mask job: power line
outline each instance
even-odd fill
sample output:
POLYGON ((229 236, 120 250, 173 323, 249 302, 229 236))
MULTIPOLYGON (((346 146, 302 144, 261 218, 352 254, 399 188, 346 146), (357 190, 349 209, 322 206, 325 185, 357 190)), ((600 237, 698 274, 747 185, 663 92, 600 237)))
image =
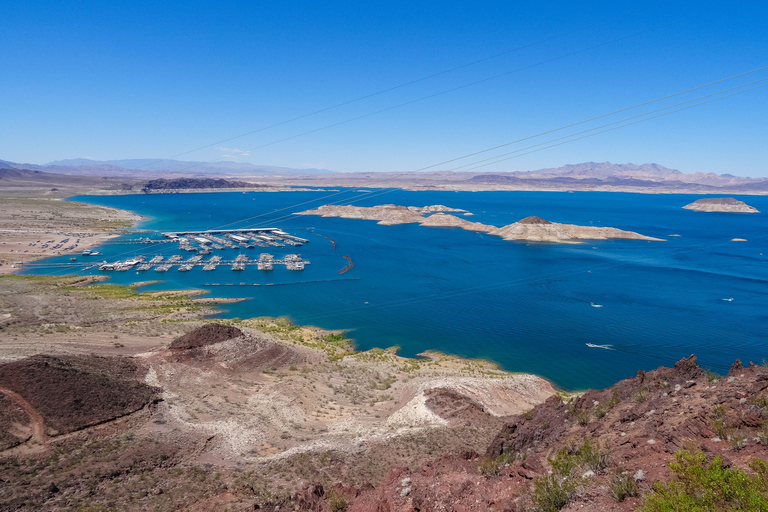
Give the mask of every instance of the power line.
POLYGON ((710 100, 671 111, 659 114, 645 119, 641 119, 624 125, 611 128, 563 142, 517 155, 493 162, 466 169, 468 171, 503 161, 508 160, 561 145, 590 137, 629 126, 661 117, 706 104, 750 91, 768 86, 768 83, 741 91, 736 92, 719 98, 715 98, 710 100))
MULTIPOLYGON (((750 74, 768 68, 767 66, 757 68, 675 93, 663 96, 659 98, 590 118, 586 120, 570 124, 520 139, 475 152, 448 160, 379 180, 379 183, 384 183, 435 167, 481 154, 524 141, 599 119, 640 107, 706 87, 750 74)), ((511 158, 554 147, 571 142, 635 124, 683 110, 722 99, 765 86, 764 85, 749 89, 680 109, 612 128, 555 144, 515 156, 511 158)), ((276 210, 245 218, 216 227, 219 229, 249 221, 257 218, 261 218, 282 211, 291 210, 297 207, 319 201, 323 201, 332 197, 349 193, 349 191, 341 191, 318 198, 302 202, 276 210)), ((720 91, 691 100, 643 114, 625 119, 617 122, 622 122, 639 117, 648 115, 650 113, 663 110, 711 96, 766 80, 761 79, 752 82, 720 91)), ((382 195, 398 189, 386 189, 363 194, 351 199, 341 200, 325 204, 337 204, 343 201, 353 202, 382 195)), ((519 150, 522 151, 563 139, 572 137, 577 134, 555 139, 519 150)), ((279 217, 269 219, 269 222, 277 222, 294 217, 292 213, 279 217)), ((115 257, 137 252, 133 251, 127 251, 115 257)), ((578 133, 585 133, 601 127, 590 129, 578 133)), ((610 123, 602 126, 608 126, 616 123, 610 123)), ((161 249, 157 249, 153 252, 157 252, 161 249)), ((462 168, 466 165, 455 168, 462 168)), ((147 252, 152 252, 152 248, 147 252)))
MULTIPOLYGON (((489 77, 415 99, 340 121, 284 138, 279 139, 243 150, 241 152, 248 152, 253 151, 322 131, 390 111, 460 90, 471 87, 553 62, 625 40, 661 27, 673 24, 667 23, 653 28, 644 30, 609 41, 601 43, 552 58, 489 77)), ((206 162, 197 163, 175 170, 180 172, 222 160, 227 157, 223 156, 206 162)))
POLYGON ((565 32, 526 44, 495 54, 462 64, 415 79, 370 93, 326 107, 297 116, 238 135, 231 137, 161 159, 156 160, 138 167, 140 169, 167 160, 172 159, 251 135, 307 118, 367 99, 400 89, 482 63, 486 62, 572 34, 584 31, 589 28, 609 23, 622 18, 648 10, 658 4, 658 2, 636 10, 601 22, 581 26, 577 29, 565 32))
MULTIPOLYGON (((762 66, 751 70, 713 81, 660 97, 589 118, 584 120, 541 132, 511 141, 440 162, 383 178, 368 184, 366 186, 374 186, 389 182, 406 176, 496 150, 505 147, 577 126, 625 112, 684 94, 751 74, 768 68, 768 66, 762 66)), ((234 221, 217 227, 222 228, 274 214, 276 212, 284 211, 349 193, 348 190, 337 192, 318 198, 305 201, 281 208, 272 212, 264 213, 234 221)), ((375 197, 387 192, 378 191, 357 197, 362 198, 375 197)), ((726 89, 713 94, 719 94, 742 86, 726 89)), ((274 222, 290 216, 271 220, 269 222, 274 222)), ((328 204, 337 204, 343 200, 338 200, 328 204)), ((619 122, 634 118, 630 117, 619 122)), ((462 168, 466 166, 460 166, 454 169, 462 168)), ((359 200, 354 198, 350 201, 359 200)), ((751 83, 762 81, 762 79, 751 83)), ((706 95, 702 98, 712 95, 706 95)))
MULTIPOLYGON (((450 169, 450 171, 454 171, 468 167, 467 171, 490 165, 498 162, 492 162, 482 165, 476 165, 490 160, 494 160, 504 156, 540 146, 586 133, 634 119, 641 118, 659 112, 714 96, 761 82, 768 80, 768 77, 757 80, 712 93, 647 112, 578 132, 548 141, 516 150, 512 152, 506 153, 468 164, 450 169)), ((763 85, 711 100, 715 101, 729 97, 735 94, 738 94, 762 87, 763 85)), ((711 101, 706 101, 686 108, 691 108, 705 104, 711 101)), ((630 123, 626 125, 617 127, 615 129, 621 128, 637 123, 630 123)), ((662 115, 681 111, 686 109, 679 109, 662 115)), ((661 116, 653 116, 643 121, 655 118, 661 116)), ((605 130, 597 133, 604 133, 611 130, 605 130)), ((497 161, 504 161, 509 159, 503 159, 497 161)))

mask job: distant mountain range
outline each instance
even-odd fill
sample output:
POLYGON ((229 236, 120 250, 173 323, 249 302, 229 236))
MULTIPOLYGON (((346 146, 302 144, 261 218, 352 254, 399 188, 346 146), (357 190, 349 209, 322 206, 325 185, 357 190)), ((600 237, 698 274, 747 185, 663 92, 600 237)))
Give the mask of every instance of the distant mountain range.
POLYGON ((241 179, 274 185, 307 186, 364 186, 375 187, 379 181, 395 187, 458 190, 611 190, 617 191, 768 194, 768 178, 741 177, 729 174, 701 173, 685 173, 653 163, 638 165, 588 162, 532 171, 490 172, 463 172, 441 171, 414 173, 383 172, 379 173, 338 173, 324 169, 301 169, 230 162, 191 162, 175 160, 134 159, 99 161, 87 159, 53 161, 45 165, 23 164, 0 160, 0 169, 34 171, 40 173, 87 177, 112 178, 123 180, 144 180, 156 178, 218 178, 232 176, 241 179))
POLYGON ((475 182, 492 182, 499 183, 506 181, 544 180, 557 182, 618 184, 623 185, 652 186, 656 185, 677 186, 684 189, 694 185, 700 185, 714 187, 737 187, 758 185, 759 189, 768 190, 768 178, 758 178, 740 177, 729 174, 721 174, 696 172, 688 174, 656 164, 622 164, 587 162, 578 164, 571 164, 560 167, 523 172, 513 172, 476 174, 469 179, 475 182))
POLYGON ((136 178, 148 175, 156 176, 159 172, 177 175, 220 175, 225 174, 262 175, 308 175, 334 172, 326 169, 306 168, 301 169, 234 162, 202 162, 161 159, 134 159, 112 160, 103 161, 80 158, 55 161, 43 165, 29 164, 22 164, 0 160, 0 168, 10 168, 36 170, 65 174, 109 176, 114 177, 131 177, 136 178))

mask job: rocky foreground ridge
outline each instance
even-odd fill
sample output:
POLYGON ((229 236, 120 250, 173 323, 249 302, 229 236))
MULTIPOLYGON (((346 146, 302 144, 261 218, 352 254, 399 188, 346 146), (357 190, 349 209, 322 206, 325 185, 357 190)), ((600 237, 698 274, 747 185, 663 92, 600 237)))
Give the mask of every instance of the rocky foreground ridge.
MULTIPOLYGON (((378 486, 356 489, 339 484, 329 490, 316 485, 284 502, 260 503, 255 506, 271 510, 424 511, 451 510, 463 511, 584 510, 616 511, 634 510, 665 487, 659 483, 677 479, 669 467, 677 452, 700 453, 699 462, 728 471, 745 471, 745 475, 755 475, 755 458, 765 460, 768 455, 768 396, 768 368, 750 363, 746 368, 737 360, 726 376, 719 377, 697 366, 695 355, 678 361, 674 367, 643 372, 603 390, 592 390, 570 401, 557 394, 528 412, 512 417, 483 454, 468 452, 445 456, 419 466, 393 469, 378 486)), ((713 497, 719 507, 706 510, 730 510, 742 503, 735 496, 713 497)), ((744 510, 764 510, 768 505, 763 484, 763 495, 744 510)), ((695 505, 684 510, 702 510, 695 505)))
POLYGON ((703 198, 686 205, 682 208, 698 211, 711 212, 725 212, 748 213, 758 213, 760 211, 742 201, 729 197, 723 198, 703 198))
POLYGON ((440 205, 420 207, 409 207, 389 204, 370 207, 347 205, 324 205, 314 209, 297 213, 297 215, 318 215, 324 217, 335 217, 370 220, 375 220, 382 225, 389 225, 415 223, 429 227, 456 227, 470 231, 486 233, 498 236, 506 240, 522 240, 546 242, 566 242, 581 239, 631 239, 653 241, 663 240, 615 228, 554 223, 535 216, 527 217, 507 226, 499 227, 470 221, 444 212, 464 212, 464 216, 471 213, 465 210, 453 209, 440 205))
POLYGON ((654 499, 679 488, 681 477, 707 473, 715 477, 707 492, 687 483, 683 487, 693 504, 687 510, 768 510, 768 429, 768 367, 735 363, 724 377, 700 368, 693 356, 622 381, 604 390, 590 390, 579 396, 557 393, 544 381, 529 375, 509 375, 485 365, 428 354, 421 360, 407 360, 382 350, 354 354, 340 338, 270 319, 255 319, 227 325, 206 323, 154 349, 127 356, 37 355, 0 365, 0 509, 52 511, 87 506, 94 510, 217 510, 408 511, 575 511, 684 510, 650 506, 654 499), (720 492, 723 485, 743 485, 740 492, 720 492), (274 339, 265 332, 279 333, 282 324, 287 337, 274 339), (746 481, 752 488, 750 496, 742 492, 746 481), (702 507, 705 497, 718 506, 702 507))
MULTIPOLYGON (((284 501, 315 481, 330 490, 336 481, 351 486, 377 484, 394 467, 415 466, 447 453, 484 450, 509 417, 543 402, 555 392, 549 382, 533 375, 509 374, 482 360, 468 360, 427 352, 419 360, 399 357, 394 349, 356 352, 344 336, 317 328, 292 325, 287 319, 258 318, 226 323, 193 322, 172 338, 137 339, 132 320, 116 339, 109 328, 108 348, 86 343, 81 326, 46 340, 32 334, 19 341, 22 347, 33 344, 49 353, 24 357, 20 349, 13 350, 7 332, 22 332, 9 323, 0 324, 0 361, 11 360, 0 365, 0 510, 194 510, 199 511, 248 510, 279 497, 284 501), (95 349, 106 356, 85 355, 95 349)), ((66 290, 65 298, 77 293, 76 303, 83 304, 94 287, 80 291, 66 290)), ((144 312, 150 302, 139 299, 144 312)), ((160 315, 167 319, 168 309, 163 307, 160 315)))

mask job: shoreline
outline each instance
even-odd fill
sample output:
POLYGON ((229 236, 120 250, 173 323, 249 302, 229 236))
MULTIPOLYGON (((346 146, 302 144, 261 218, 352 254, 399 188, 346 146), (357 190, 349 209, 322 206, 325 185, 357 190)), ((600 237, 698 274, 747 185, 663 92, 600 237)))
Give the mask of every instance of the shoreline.
POLYGON ((3 194, 4 209, 0 213, 0 275, 15 274, 23 269, 23 264, 55 256, 74 256, 87 249, 95 248, 107 241, 125 234, 122 230, 134 227, 146 217, 131 211, 72 200, 65 198, 53 198, 18 196, 3 194))
POLYGON ((268 189, 252 187, 232 188, 213 188, 191 189, 179 189, 157 190, 146 192, 142 190, 97 190, 85 195, 105 196, 122 195, 150 195, 173 194, 215 193, 244 193, 257 192, 264 193, 287 192, 321 192, 326 191, 330 192, 339 190, 334 189, 280 186, 270 186, 268 189))
MULTIPOLYGON (((214 314, 218 314, 227 315, 228 318, 232 315, 226 311, 224 307, 218 306, 216 309, 217 313, 211 313, 214 314)), ((577 390, 577 387, 570 386, 562 389, 573 390, 577 390)), ((136 213, 129 210, 122 210, 131 213, 136 216, 136 213)), ((287 313, 290 314, 295 313, 295 311, 287 310, 287 313)), ((434 345, 421 345, 427 348, 434 345)), ((552 371, 546 369, 546 366, 543 371, 545 372, 552 371)), ((554 374, 554 378, 559 380, 559 378, 554 374)), ((137 219, 137 222, 142 220, 141 219, 137 219)), ((72 200, 70 203, 74 203, 72 200)), ((135 206, 141 206, 140 204, 135 206)), ((135 227, 136 223, 133 224, 135 227)))

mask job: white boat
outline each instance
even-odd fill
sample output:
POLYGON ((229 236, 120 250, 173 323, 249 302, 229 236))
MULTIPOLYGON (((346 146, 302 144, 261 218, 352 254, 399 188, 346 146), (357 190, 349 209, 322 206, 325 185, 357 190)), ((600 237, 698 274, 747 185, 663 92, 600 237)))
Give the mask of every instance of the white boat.
POLYGON ((598 308, 602 308, 603 306, 604 305, 597 304, 593 302, 590 302, 590 305, 593 307, 598 308))

